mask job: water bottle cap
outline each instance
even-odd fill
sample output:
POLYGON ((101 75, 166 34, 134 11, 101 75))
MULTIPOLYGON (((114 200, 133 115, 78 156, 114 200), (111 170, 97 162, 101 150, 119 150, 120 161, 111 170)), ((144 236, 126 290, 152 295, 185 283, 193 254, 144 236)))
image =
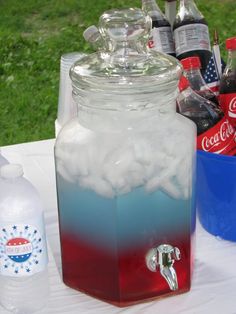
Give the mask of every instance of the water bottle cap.
POLYGON ((236 50, 236 37, 233 37, 226 40, 226 49, 229 50, 236 50))
POLYGON ((95 34, 99 34, 100 35, 98 28, 94 25, 89 26, 83 33, 83 36, 86 41, 90 41, 91 37, 95 34))
POLYGON ((22 166, 18 164, 9 164, 2 166, 0 169, 0 175, 2 178, 9 179, 14 179, 23 176, 24 173, 23 170, 22 166))
POLYGON ((184 70, 199 69, 201 69, 201 62, 199 57, 195 56, 196 57, 189 57, 182 60, 181 59, 181 63, 183 66, 184 70))
POLYGON ((188 80, 185 76, 183 76, 180 78, 179 85, 179 91, 181 92, 191 86, 190 85, 190 84, 188 80))

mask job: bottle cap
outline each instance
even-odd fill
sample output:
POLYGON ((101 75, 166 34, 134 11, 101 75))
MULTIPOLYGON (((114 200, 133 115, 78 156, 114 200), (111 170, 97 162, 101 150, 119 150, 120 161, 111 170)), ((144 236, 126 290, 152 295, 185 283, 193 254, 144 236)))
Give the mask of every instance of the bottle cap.
POLYGON ((191 86, 190 85, 190 84, 188 80, 185 76, 183 76, 180 78, 179 85, 179 91, 181 92, 191 86))
POLYGON ((95 34, 99 34, 100 36, 100 33, 98 29, 95 25, 93 25, 89 26, 83 33, 83 36, 85 40, 89 42, 91 39, 95 34))
POLYGON ((181 64, 183 65, 184 70, 199 69, 201 69, 201 62, 199 57, 195 56, 196 57, 192 57, 186 58, 181 60, 181 64))
POLYGON ((233 37, 226 40, 226 49, 229 50, 236 50, 236 37, 233 37))
POLYGON ((14 179, 23 176, 24 173, 23 170, 22 166, 19 164, 9 164, 2 166, 0 169, 0 175, 2 178, 9 179, 14 179))

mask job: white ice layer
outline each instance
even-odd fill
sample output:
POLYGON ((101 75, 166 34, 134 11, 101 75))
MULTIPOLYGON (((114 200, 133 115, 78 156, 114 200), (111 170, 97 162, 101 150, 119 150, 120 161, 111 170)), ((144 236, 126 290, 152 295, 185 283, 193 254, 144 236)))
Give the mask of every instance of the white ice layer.
POLYGON ((190 197, 191 193, 194 149, 195 145, 195 128, 193 124, 180 116, 175 120, 174 118, 168 128, 165 121, 161 126, 160 120, 155 129, 149 130, 147 124, 147 132, 124 131, 115 133, 109 132, 94 132, 84 128, 74 121, 64 128, 57 141, 55 153, 56 153, 57 172, 66 180, 70 182, 75 183, 84 188, 92 190, 98 194, 108 198, 127 193, 136 188, 142 186, 147 192, 151 193, 160 190, 164 192, 174 199, 186 199, 190 197))

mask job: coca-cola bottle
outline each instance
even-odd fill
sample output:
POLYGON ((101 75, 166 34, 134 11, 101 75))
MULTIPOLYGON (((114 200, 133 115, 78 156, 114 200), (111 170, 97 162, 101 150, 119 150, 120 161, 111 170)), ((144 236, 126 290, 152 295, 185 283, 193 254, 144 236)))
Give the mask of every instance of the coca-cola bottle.
POLYGON ((149 47, 155 50, 166 53, 170 55, 175 56, 174 40, 173 37, 171 26, 165 15, 162 12, 157 4, 155 0, 142 0, 142 9, 151 17, 152 21, 152 28, 151 35, 149 41, 149 47))
POLYGON ((201 74, 201 62, 199 57, 190 57, 181 60, 181 65, 182 63, 185 72, 185 76, 186 76, 189 82, 192 89, 198 94, 204 98, 205 98, 213 102, 217 105, 220 105, 216 96, 210 89, 203 78, 201 74))
POLYGON ((220 82, 220 103, 222 108, 224 112, 229 118, 231 122, 235 127, 236 125, 236 37, 234 37, 226 40, 226 48, 228 51, 228 59, 227 64, 220 82))
POLYGON ((205 71, 211 56, 211 51, 209 35, 209 31, 207 23, 204 17, 198 9, 196 5, 193 0, 180 0, 180 5, 176 17, 173 28, 174 32, 175 45, 176 51, 176 55, 179 60, 192 56, 199 56, 201 61, 202 67, 202 73, 206 72, 205 71))
POLYGON ((214 153, 227 155, 232 156, 236 154, 236 141, 235 131, 229 120, 224 115, 220 108, 210 101, 200 96, 191 89, 190 84, 187 79, 183 76, 180 81, 179 86, 180 93, 177 99, 177 111, 184 116, 195 122, 197 129, 197 148, 204 151, 214 153))

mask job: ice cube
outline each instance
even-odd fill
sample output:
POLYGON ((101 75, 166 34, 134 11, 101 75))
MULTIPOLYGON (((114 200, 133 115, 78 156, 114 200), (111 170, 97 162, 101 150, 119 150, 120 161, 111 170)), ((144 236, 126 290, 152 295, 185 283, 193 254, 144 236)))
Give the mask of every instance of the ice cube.
POLYGON ((180 199, 181 197, 181 192, 174 183, 169 180, 166 180, 161 183, 160 189, 171 197, 175 199, 180 199))
POLYGON ((115 194, 110 184, 104 180, 98 177, 94 176, 89 176, 87 177, 80 177, 79 180, 79 185, 84 188, 93 190, 94 191, 99 195, 109 198, 113 198, 115 194))

